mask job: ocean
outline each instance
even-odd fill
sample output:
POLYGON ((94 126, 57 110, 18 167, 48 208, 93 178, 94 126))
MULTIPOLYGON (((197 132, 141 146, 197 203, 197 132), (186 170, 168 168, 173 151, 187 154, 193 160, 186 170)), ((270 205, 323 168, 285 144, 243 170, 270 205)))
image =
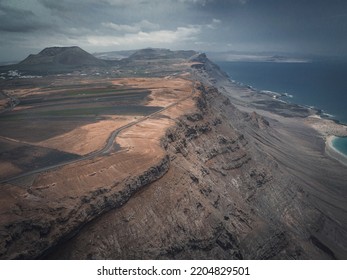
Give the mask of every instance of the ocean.
MULTIPOLYGON (((306 62, 304 63, 287 63, 265 62, 216 62, 230 77, 233 80, 261 91, 269 91, 287 95, 281 98, 288 102, 309 106, 321 109, 326 114, 342 123, 347 124, 347 61, 325 61, 306 62)), ((334 147, 347 156, 347 138, 341 138, 333 142, 334 147)))

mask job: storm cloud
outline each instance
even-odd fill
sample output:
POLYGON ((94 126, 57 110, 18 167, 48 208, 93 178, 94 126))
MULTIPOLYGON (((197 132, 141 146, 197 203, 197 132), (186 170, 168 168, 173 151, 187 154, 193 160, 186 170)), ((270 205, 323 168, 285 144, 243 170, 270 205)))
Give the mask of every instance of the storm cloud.
POLYGON ((311 54, 346 55, 347 45, 347 1, 341 0, 209 0, 62 0, 0 0, 0 60, 20 59, 47 46, 63 46, 78 45, 90 52, 105 51, 151 47, 162 47, 174 49, 192 49, 206 51, 227 51, 232 50, 248 52, 287 52, 311 54))
POLYGON ((19 33, 29 32, 41 29, 47 27, 42 23, 37 20, 35 15, 32 11, 4 5, 4 3, 0 2, 0 31, 3 32, 21 32, 19 33))

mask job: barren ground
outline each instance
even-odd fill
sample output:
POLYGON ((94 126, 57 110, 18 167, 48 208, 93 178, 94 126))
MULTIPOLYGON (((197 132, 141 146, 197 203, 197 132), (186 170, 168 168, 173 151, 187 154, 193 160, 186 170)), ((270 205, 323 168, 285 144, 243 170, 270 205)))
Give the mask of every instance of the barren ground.
POLYGON ((144 259, 148 258, 181 259, 324 259, 347 258, 346 184, 347 178, 346 167, 326 154, 324 140, 329 133, 345 133, 344 127, 313 117, 311 111, 296 105, 277 102, 250 89, 232 84, 203 54, 195 57, 196 63, 146 59, 132 60, 116 71, 128 78, 57 76, 26 81, 14 80, 3 86, 6 93, 21 100, 15 109, 4 113, 0 118, 1 166, 0 201, 0 258, 53 258, 144 259))
POLYGON ((6 112, 0 121, 2 139, 13 143, 11 149, 18 149, 18 145, 22 144, 21 150, 28 150, 27 154, 30 158, 28 148, 42 149, 41 156, 37 156, 27 160, 26 168, 20 167, 12 156, 0 158, 2 167, 1 178, 7 178, 27 171, 31 162, 44 162, 45 148, 51 149, 55 153, 63 152, 78 156, 86 155, 101 150, 105 145, 112 132, 130 123, 138 121, 145 116, 168 106, 187 96, 191 91, 191 83, 182 78, 138 78, 108 79, 95 81, 86 79, 78 80, 74 76, 65 82, 56 77, 48 84, 47 79, 42 79, 42 85, 38 81, 36 85, 8 87, 5 92, 20 99, 20 103, 10 112, 6 112))
MULTIPOLYGON (((70 209, 75 207, 79 202, 95 192, 122 192, 127 179, 145 173, 148 169, 161 163, 165 157, 165 153, 161 146, 161 141, 167 129, 175 124, 175 119, 195 107, 192 98, 196 95, 192 81, 179 78, 163 79, 150 78, 140 79, 126 79, 114 80, 114 84, 122 84, 129 88, 146 88, 151 92, 148 101, 144 101, 143 106, 160 105, 161 110, 146 116, 117 114, 113 115, 102 115, 87 124, 82 124, 66 132, 46 138, 42 141, 32 142, 12 139, 11 145, 33 145, 38 148, 46 149, 47 148, 78 155, 83 155, 97 151, 104 147, 111 133, 116 130, 120 129, 113 145, 119 145, 121 150, 111 150, 105 154, 97 154, 93 157, 85 159, 81 158, 63 166, 42 172, 35 173, 1 184, 2 195, 0 205, 1 226, 16 224, 19 219, 35 219, 37 212, 46 205, 49 209, 44 215, 48 220, 55 219, 60 215, 66 218, 71 215, 70 209), (61 213, 50 216, 52 211, 61 213)), ((1 163, 5 177, 16 175, 21 169, 11 162, 11 157, 1 163)), ((69 228, 73 228, 75 222, 81 222, 78 217, 73 215, 72 220, 77 219, 69 224, 69 228)))

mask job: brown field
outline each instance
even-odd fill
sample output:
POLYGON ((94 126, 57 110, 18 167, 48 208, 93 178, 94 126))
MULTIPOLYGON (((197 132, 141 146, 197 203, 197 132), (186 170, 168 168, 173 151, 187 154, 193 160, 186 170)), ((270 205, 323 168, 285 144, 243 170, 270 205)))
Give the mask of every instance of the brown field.
POLYGON ((94 123, 83 125, 72 130, 68 132, 48 139, 37 143, 39 145, 43 147, 47 147, 80 155, 85 155, 94 151, 99 150, 104 146, 109 136, 114 130, 123 126, 135 120, 141 116, 107 116, 108 119, 99 121, 94 123))
MULTIPOLYGON (((107 114, 96 117, 89 117, 78 124, 68 125, 69 129, 58 129, 50 138, 47 134, 38 141, 33 141, 34 137, 27 136, 22 134, 16 139, 3 138, 2 141, 7 143, 7 149, 11 151, 19 149, 27 154, 25 167, 21 157, 15 158, 13 152, 8 152, 6 157, 1 159, 0 164, 4 173, 0 176, 7 179, 0 184, 2 192, 0 199, 0 207, 1 225, 18 223, 18 219, 23 220, 37 217, 37 210, 43 219, 65 219, 69 216, 73 217, 65 231, 70 231, 75 222, 80 223, 84 221, 73 211, 81 202, 86 201, 97 192, 116 193, 121 194, 124 190, 124 186, 129 179, 144 173, 154 166, 158 166, 165 159, 166 154, 161 145, 161 140, 169 127, 175 125, 175 119, 180 116, 196 109, 193 97, 197 94, 191 81, 179 78, 162 81, 149 78, 141 80, 124 79, 113 82, 126 84, 127 88, 146 87, 151 93, 149 101, 142 100, 143 106, 151 108, 148 102, 155 102, 156 94, 164 85, 169 100, 160 99, 160 109, 148 115, 134 114, 133 115, 107 114), (76 156, 76 159, 68 160, 66 164, 53 163, 52 168, 42 168, 40 160, 49 166, 45 160, 52 151, 65 155, 76 156), (110 145, 118 145, 122 148, 116 151, 112 149, 101 151, 109 140, 109 136, 115 131, 119 131, 110 145), (34 161, 36 166, 29 170, 28 168, 34 161)), ((62 118, 58 118, 62 125, 70 122, 71 118, 62 118)), ((59 229, 58 235, 64 234, 64 230, 59 229)))
MULTIPOLYGON (((3 147, 0 159, 1 172, 0 179, 6 179, 45 167, 79 159, 84 156, 96 153, 104 148, 113 132, 131 123, 137 123, 121 132, 116 143, 128 151, 136 146, 136 153, 140 152, 144 153, 148 147, 152 147, 153 140, 148 133, 156 135, 155 142, 163 135, 156 130, 164 131, 171 124, 167 118, 150 120, 145 117, 172 105, 192 94, 192 82, 179 77, 171 78, 132 78, 88 80, 88 79, 79 80, 73 77, 67 80, 61 80, 56 76, 50 83, 45 79, 30 86, 23 85, 5 89, 6 93, 19 99, 20 103, 10 111, 3 113, 0 119, 0 138, 7 143, 3 147), (137 138, 146 139, 146 148, 140 143, 137 138), (151 131, 151 121, 155 131, 151 131), (124 137, 131 132, 131 136, 124 137)), ((65 167, 70 170, 72 166, 65 167)))

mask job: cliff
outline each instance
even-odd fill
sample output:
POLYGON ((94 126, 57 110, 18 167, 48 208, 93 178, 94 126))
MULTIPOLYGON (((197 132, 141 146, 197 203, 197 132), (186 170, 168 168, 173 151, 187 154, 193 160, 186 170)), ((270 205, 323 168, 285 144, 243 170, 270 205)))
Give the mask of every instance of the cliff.
MULTIPOLYGON (((193 65, 195 78, 205 83, 200 88, 201 96, 196 99, 196 111, 178 119, 175 126, 168 130, 162 144, 171 159, 169 171, 159 180, 151 184, 131 199, 122 208, 113 210, 86 226, 77 237, 68 242, 53 254, 50 258, 143 259, 301 259, 317 259, 346 258, 345 229, 339 225, 338 219, 344 219, 341 214, 342 203, 337 203, 332 215, 327 214, 327 203, 332 197, 325 197, 328 187, 327 183, 343 169, 328 160, 324 163, 317 152, 322 144, 312 147, 310 142, 319 136, 314 131, 295 123, 302 131, 294 133, 288 125, 285 136, 278 128, 278 121, 268 120, 256 113, 243 113, 231 104, 230 100, 214 87, 208 85, 225 83, 225 74, 203 56, 199 56, 193 59, 201 64, 193 65), (321 166, 334 165, 323 172, 321 166), (301 164, 311 164, 312 168, 303 168, 301 164), (337 233, 333 237, 331 231, 337 233), (324 182, 318 182, 324 177, 324 182), (306 136, 311 133, 312 138, 306 136)), ((335 185, 343 186, 342 181, 334 181, 335 185)), ((336 199, 338 195, 329 193, 336 199)))
POLYGON ((262 147, 261 143, 275 136, 276 132, 263 117, 255 113, 249 114, 240 112, 216 88, 200 86, 201 95, 195 99, 196 111, 177 119, 175 126, 170 128, 162 142, 163 147, 170 158, 170 168, 166 174, 135 195, 122 207, 111 211, 89 224, 74 238, 62 246, 48 257, 70 259, 172 259, 328 259, 345 256, 336 254, 319 240, 316 233, 321 231, 327 218, 308 198, 310 194, 304 183, 290 173, 282 163, 277 160, 262 147))
MULTIPOLYGON (((324 154, 324 142, 316 131, 294 117, 284 117, 253 106, 260 99, 254 96, 256 102, 247 102, 244 96, 256 94, 230 83, 227 76, 203 54, 195 54, 187 63, 192 66, 188 77, 194 84, 193 94, 185 99, 189 106, 179 102, 168 111, 154 117, 155 121, 164 120, 169 124, 161 137, 160 146, 155 146, 149 154, 159 150, 159 156, 145 165, 138 157, 137 163, 144 166, 139 174, 124 175, 124 179, 112 178, 114 184, 83 191, 79 196, 62 195, 63 201, 55 201, 53 206, 47 198, 32 197, 30 206, 18 204, 15 212, 8 212, 8 223, 2 223, 0 253, 1 258, 99 259, 342 259, 347 257, 346 194, 345 183, 347 179, 346 168, 324 154), (51 207, 43 209, 42 200, 51 207), (174 114, 174 110, 182 110, 181 114, 174 114)), ((14 186, 7 185, 9 196, 23 196, 19 187, 17 193, 13 191, 14 186)), ((117 158, 108 157, 108 162, 114 166, 117 158)), ((103 173, 106 179, 111 175, 103 173)), ((132 156, 139 156, 139 151, 132 156)))
MULTIPOLYGON (((60 208, 42 206, 40 211, 40 205, 36 205, 36 209, 21 209, 16 213, 27 210, 29 213, 21 213, 22 217, 14 222, 8 223, 4 228, 1 238, 0 257, 8 259, 30 259, 35 258, 51 250, 59 243, 70 238, 78 232, 80 227, 91 220, 114 208, 118 208, 127 202, 132 195, 144 186, 155 181, 168 171, 169 165, 169 161, 168 157, 164 157, 157 165, 153 165, 147 170, 141 174, 130 176, 122 183, 121 189, 111 186, 106 186, 100 189, 87 192, 82 196, 76 199, 65 208, 66 202, 62 202, 60 208)), ((40 203, 45 203, 43 199, 40 203)))

